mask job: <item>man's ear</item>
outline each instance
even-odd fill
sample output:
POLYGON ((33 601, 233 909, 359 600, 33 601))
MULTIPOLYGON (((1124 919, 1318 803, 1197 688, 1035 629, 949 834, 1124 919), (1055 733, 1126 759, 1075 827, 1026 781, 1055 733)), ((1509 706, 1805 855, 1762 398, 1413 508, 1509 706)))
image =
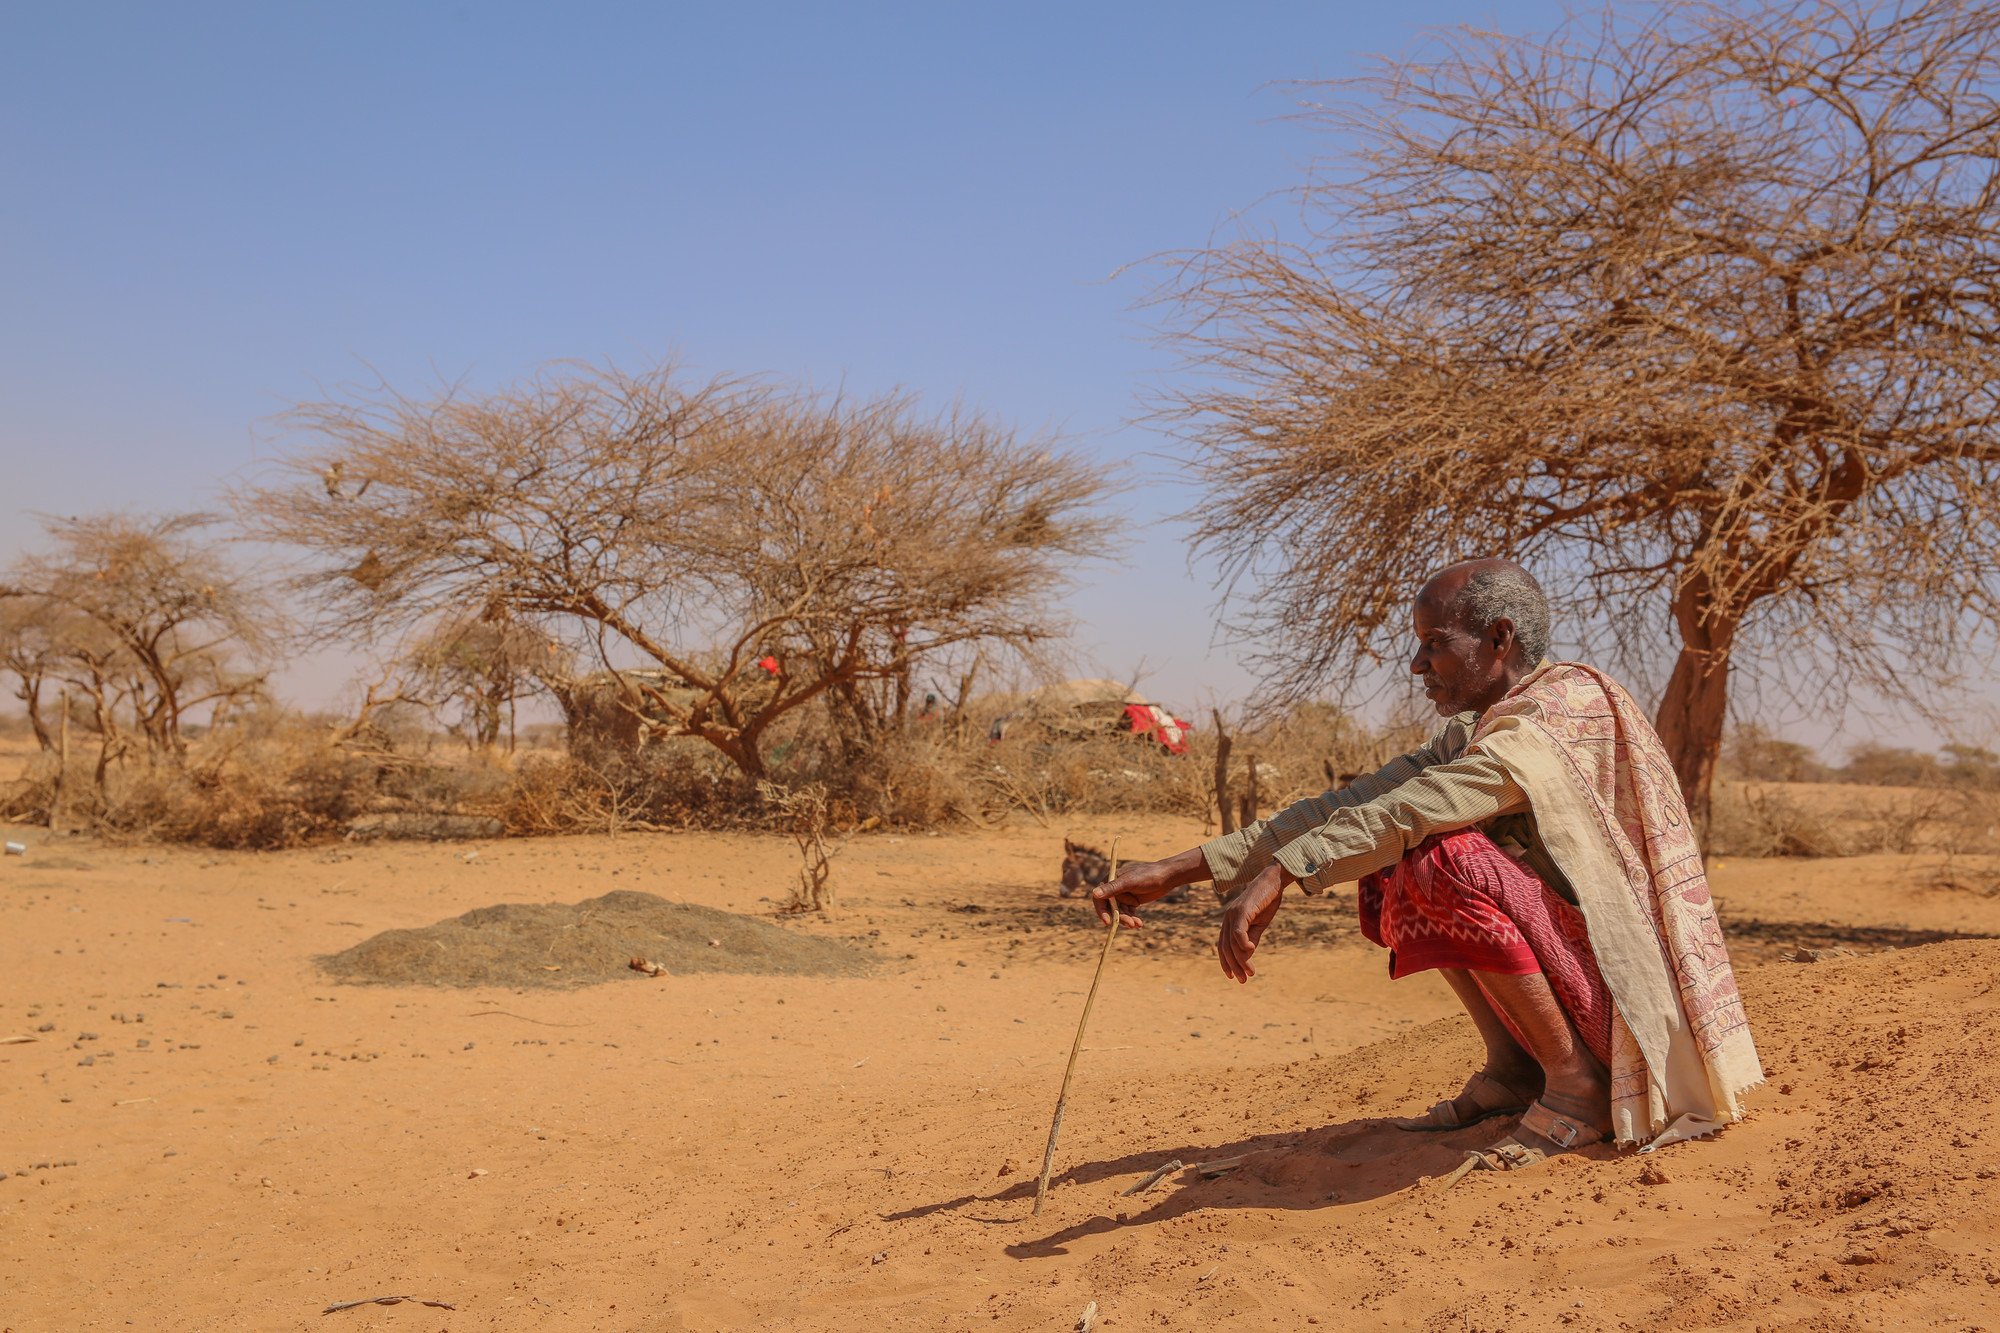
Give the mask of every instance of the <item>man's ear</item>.
POLYGON ((1514 625, 1510 618, 1502 617, 1493 622, 1489 629, 1489 640, 1496 654, 1503 659, 1510 655, 1516 642, 1514 625))

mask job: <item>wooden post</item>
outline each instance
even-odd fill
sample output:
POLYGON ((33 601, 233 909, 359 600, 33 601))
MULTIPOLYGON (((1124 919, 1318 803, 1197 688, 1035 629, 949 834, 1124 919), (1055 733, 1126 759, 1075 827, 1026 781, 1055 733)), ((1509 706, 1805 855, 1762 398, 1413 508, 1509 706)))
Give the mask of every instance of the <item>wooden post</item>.
POLYGON ((1217 737, 1214 779, 1215 796, 1219 812, 1221 832, 1226 835, 1235 831, 1236 825, 1230 799, 1228 776, 1228 766, 1232 743, 1218 710, 1211 709, 1217 737))
POLYGON ((61 716, 59 720, 58 739, 59 767, 49 812, 49 827, 52 832, 59 831, 59 815, 64 804, 69 764, 69 693, 66 687, 60 693, 61 716))

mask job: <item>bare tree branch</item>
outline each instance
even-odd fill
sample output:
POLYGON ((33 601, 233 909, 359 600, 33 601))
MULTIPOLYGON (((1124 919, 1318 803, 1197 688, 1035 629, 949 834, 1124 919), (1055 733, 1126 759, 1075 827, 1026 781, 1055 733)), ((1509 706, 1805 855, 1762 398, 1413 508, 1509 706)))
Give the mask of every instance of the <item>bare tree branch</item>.
POLYGON ((476 397, 452 391, 424 400, 379 391, 297 408, 290 421, 318 439, 282 461, 283 480, 239 493, 239 510, 253 535, 306 548, 313 563, 294 585, 319 609, 321 633, 353 640, 408 632, 419 623, 483 606, 485 618, 529 629, 608 669, 645 662, 662 672, 665 686, 636 679, 615 692, 645 731, 701 737, 754 777, 764 774, 763 741, 777 720, 817 698, 849 699, 870 681, 907 682, 916 661, 957 644, 980 642, 1025 649, 1066 629, 1052 603, 1078 563, 1110 553, 1113 525, 1094 509, 1108 491, 1105 472, 1047 441, 1022 439, 979 415, 920 416, 910 399, 829 400, 740 379, 686 385, 671 365, 637 373, 559 364, 525 385, 476 397))
POLYGON ((1539 39, 1457 29, 1361 78, 1319 87, 1305 117, 1361 145, 1318 169, 1298 195, 1312 233, 1297 245, 1258 235, 1183 258, 1161 298, 1202 379, 1166 406, 1192 436, 1213 486, 1197 534, 1241 596, 1234 627, 1253 642, 1270 691, 1297 698, 1380 663, 1415 585, 1439 563, 1497 552, 1533 561, 1577 622, 1610 629, 1628 667, 1646 668, 1663 619, 1680 640, 1658 717, 1692 807, 1704 819, 1734 663, 1834 702, 1855 684, 1921 704, 1963 664, 1969 641, 1991 642, 2000 575, 1999 214, 2000 10, 1945 2, 1857 8, 1809 1, 1747 11, 1709 4, 1668 6, 1643 25, 1586 15, 1539 39))

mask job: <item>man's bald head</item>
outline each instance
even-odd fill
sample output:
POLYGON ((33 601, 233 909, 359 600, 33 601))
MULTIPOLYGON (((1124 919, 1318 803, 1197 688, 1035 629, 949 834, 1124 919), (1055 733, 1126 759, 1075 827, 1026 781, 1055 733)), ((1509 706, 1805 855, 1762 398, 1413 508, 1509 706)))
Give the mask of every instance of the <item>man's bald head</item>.
POLYGON ((1411 621, 1418 645, 1409 668, 1423 679, 1425 696, 1444 714, 1486 711, 1532 672, 1548 648, 1549 612, 1546 597, 1532 576, 1512 561, 1485 559, 1456 564, 1432 576, 1419 593, 1411 621))
POLYGON ((1546 655, 1551 640, 1551 616, 1547 596, 1535 578, 1521 565, 1502 558, 1485 558, 1456 563, 1432 575, 1420 591, 1417 601, 1429 604, 1441 618, 1478 635, 1504 619, 1512 623, 1516 646, 1530 669, 1546 655))

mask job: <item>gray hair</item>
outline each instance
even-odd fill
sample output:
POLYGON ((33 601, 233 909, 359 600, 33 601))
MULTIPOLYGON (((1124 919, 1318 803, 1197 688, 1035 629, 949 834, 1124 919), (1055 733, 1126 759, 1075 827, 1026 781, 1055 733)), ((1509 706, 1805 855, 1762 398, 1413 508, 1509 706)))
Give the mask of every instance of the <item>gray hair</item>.
POLYGON ((1516 641, 1531 666, 1546 656, 1551 640, 1551 612, 1546 594, 1532 575, 1518 565, 1494 563, 1475 570, 1461 587, 1451 609, 1468 624, 1484 631, 1502 618, 1512 621, 1516 641))

